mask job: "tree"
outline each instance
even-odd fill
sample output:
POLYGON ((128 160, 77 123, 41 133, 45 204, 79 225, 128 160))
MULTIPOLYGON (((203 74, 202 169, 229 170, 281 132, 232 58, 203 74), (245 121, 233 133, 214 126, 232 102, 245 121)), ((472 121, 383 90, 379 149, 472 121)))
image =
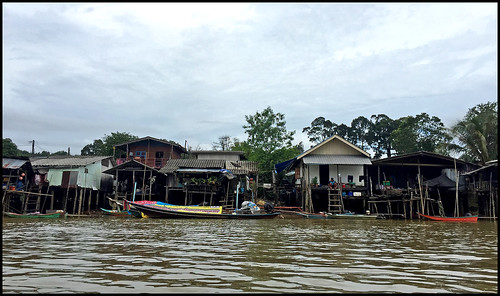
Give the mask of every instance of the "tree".
POLYGON ((350 127, 343 123, 339 125, 334 124, 336 125, 335 126, 333 130, 335 135, 337 135, 348 141, 351 141, 352 143, 352 132, 350 128, 350 127))
POLYGON ((5 138, 2 142, 2 156, 7 157, 19 156, 18 155, 18 148, 16 144, 9 138, 5 138))
POLYGON ((229 135, 223 135, 225 136, 221 136, 218 138, 218 142, 213 142, 212 146, 214 150, 219 150, 219 149, 223 151, 229 151, 234 146, 234 142, 233 141, 229 135))
POLYGON ((446 129, 440 119, 435 116, 431 117, 426 113, 421 113, 420 115, 403 117, 395 121, 395 125, 397 128, 392 131, 391 136, 392 145, 397 154, 402 154, 420 151, 437 152, 443 153, 442 147, 447 146, 451 138, 447 133, 446 129))
POLYGON ((128 142, 133 140, 138 139, 138 137, 125 132, 115 132, 117 133, 112 132, 111 135, 106 135, 100 140, 98 139, 94 140, 93 144, 86 145, 81 151, 81 155, 111 156, 116 155, 118 156, 126 153, 126 151, 122 151, 118 149, 117 151, 113 151, 113 146, 128 142))
POLYGON ((464 160, 478 162, 483 165, 488 161, 497 159, 498 155, 498 107, 497 102, 486 102, 488 103, 479 104, 469 109, 464 118, 451 127, 450 133, 458 142, 458 144, 451 144, 449 147, 451 151, 462 153, 460 158, 464 160))
POLYGON ((354 144, 358 146, 365 151, 369 149, 373 139, 373 125, 371 121, 364 116, 360 116, 356 118, 351 122, 351 135, 350 139, 354 144))
POLYGON ((293 136, 296 131, 287 131, 285 117, 282 113, 274 113, 271 107, 268 107, 260 113, 258 112, 254 115, 244 115, 248 124, 244 125, 243 127, 248 135, 247 141, 244 145, 249 151, 248 160, 257 161, 261 172, 268 174, 263 174, 264 179, 272 176, 269 174, 274 168, 274 164, 287 160, 288 156, 293 154, 294 158, 298 153, 298 148, 292 145, 293 136))
POLYGON ((96 139, 93 144, 89 144, 84 147, 81 151, 81 155, 94 156, 99 155, 103 155, 104 146, 104 142, 100 139, 96 139))
POLYGON ((68 155, 68 152, 63 150, 59 150, 61 151, 58 151, 54 153, 50 154, 53 155, 68 155))
POLYGON ((373 138, 371 147, 375 152, 374 158, 377 159, 381 157, 385 153, 387 157, 391 157, 392 144, 391 141, 391 134, 395 127, 395 121, 384 114, 379 114, 377 115, 372 115, 370 119, 373 125, 373 138))
POLYGON ((311 122, 311 126, 303 128, 302 132, 307 134, 310 141, 317 144, 322 142, 326 139, 332 136, 337 125, 329 120, 327 120, 323 117, 319 116, 311 122))

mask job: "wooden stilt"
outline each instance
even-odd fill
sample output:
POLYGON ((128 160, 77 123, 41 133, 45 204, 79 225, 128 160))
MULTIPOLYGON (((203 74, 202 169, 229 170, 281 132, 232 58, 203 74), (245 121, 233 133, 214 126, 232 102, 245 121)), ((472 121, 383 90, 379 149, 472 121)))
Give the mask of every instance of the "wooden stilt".
POLYGON ((78 198, 78 188, 75 188, 74 200, 73 205, 73 214, 74 214, 78 213, 76 211, 76 206, 78 198))

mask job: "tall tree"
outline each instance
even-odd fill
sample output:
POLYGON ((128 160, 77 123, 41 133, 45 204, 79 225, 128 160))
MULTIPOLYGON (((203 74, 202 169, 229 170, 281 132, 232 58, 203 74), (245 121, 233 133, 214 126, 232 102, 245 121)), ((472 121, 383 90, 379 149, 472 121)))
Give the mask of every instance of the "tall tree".
POLYGON ((467 161, 473 161, 478 162, 484 165, 487 161, 497 159, 498 155, 498 106, 497 102, 487 102, 475 106, 469 109, 464 118, 451 127, 450 133, 459 143, 450 145, 450 150, 461 153, 460 158, 467 161))
POLYGON ((369 149, 373 139, 373 125, 370 120, 363 116, 360 116, 351 121, 351 135, 350 139, 353 143, 357 145, 363 150, 367 150, 369 149))
POLYGON ((321 116, 315 119, 311 122, 311 126, 303 128, 302 132, 307 134, 310 141, 317 144, 322 142, 326 139, 334 135, 337 125, 329 120, 327 120, 321 116))
POLYGON ((352 132, 350 127, 343 123, 339 125, 335 125, 335 126, 333 129, 334 133, 333 134, 337 135, 348 141, 352 142, 352 132))
MULTIPOLYGON (((258 112, 254 115, 245 115, 245 119, 247 124, 243 126, 245 132, 248 136, 246 143, 250 151, 248 159, 254 161, 258 161, 259 169, 263 174, 264 178, 269 178, 270 174, 263 173, 270 173, 273 169, 275 164, 287 160, 284 151, 291 149, 296 149, 292 144, 293 136, 296 131, 287 131, 285 118, 284 114, 274 112, 271 107, 268 107, 261 112, 258 112)), ((296 153, 294 156, 298 154, 297 150, 291 153, 296 153)))
POLYGON ((397 154, 402 154, 420 151, 437 152, 443 153, 442 147, 447 146, 451 138, 448 134, 444 125, 438 117, 434 116, 430 117, 427 113, 422 113, 414 117, 412 116, 403 117, 395 121, 396 130, 395 128, 391 135, 391 139, 393 147, 397 154))
POLYGON ((372 115, 370 119, 373 125, 373 135, 372 148, 375 153, 374 158, 377 159, 381 157, 385 154, 389 157, 391 157, 391 150, 393 150, 391 140, 391 134, 395 127, 395 121, 384 114, 380 114, 376 115, 372 115))

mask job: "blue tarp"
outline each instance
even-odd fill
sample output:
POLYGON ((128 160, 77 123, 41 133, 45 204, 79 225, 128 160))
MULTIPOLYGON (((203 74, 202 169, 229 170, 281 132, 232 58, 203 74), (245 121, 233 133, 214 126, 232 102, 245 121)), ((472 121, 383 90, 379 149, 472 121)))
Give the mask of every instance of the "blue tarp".
POLYGON ((293 163, 296 159, 297 158, 292 158, 294 159, 287 160, 287 161, 276 164, 275 165, 275 169, 277 173, 279 173, 289 168, 293 163))

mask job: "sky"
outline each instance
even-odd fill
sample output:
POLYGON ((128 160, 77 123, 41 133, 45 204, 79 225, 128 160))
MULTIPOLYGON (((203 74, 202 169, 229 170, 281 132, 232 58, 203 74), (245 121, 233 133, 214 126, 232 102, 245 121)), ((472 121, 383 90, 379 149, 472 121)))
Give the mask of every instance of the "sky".
POLYGON ((22 150, 30 151, 35 140, 35 152, 70 151, 72 155, 79 155, 83 147, 114 132, 169 140, 199 150, 211 150, 220 137, 227 136, 243 141, 247 139, 245 116, 252 116, 270 106, 275 113, 284 113, 287 131, 295 131, 294 144, 303 143, 305 150, 311 145, 302 129, 310 126, 314 119, 321 116, 335 123, 348 125, 357 117, 384 114, 393 119, 425 113, 439 117, 447 128, 463 118, 469 109, 479 104, 497 101, 498 81, 498 3, 180 3, 3 3, 3 59, 2 127, 3 139, 9 138, 22 150))

